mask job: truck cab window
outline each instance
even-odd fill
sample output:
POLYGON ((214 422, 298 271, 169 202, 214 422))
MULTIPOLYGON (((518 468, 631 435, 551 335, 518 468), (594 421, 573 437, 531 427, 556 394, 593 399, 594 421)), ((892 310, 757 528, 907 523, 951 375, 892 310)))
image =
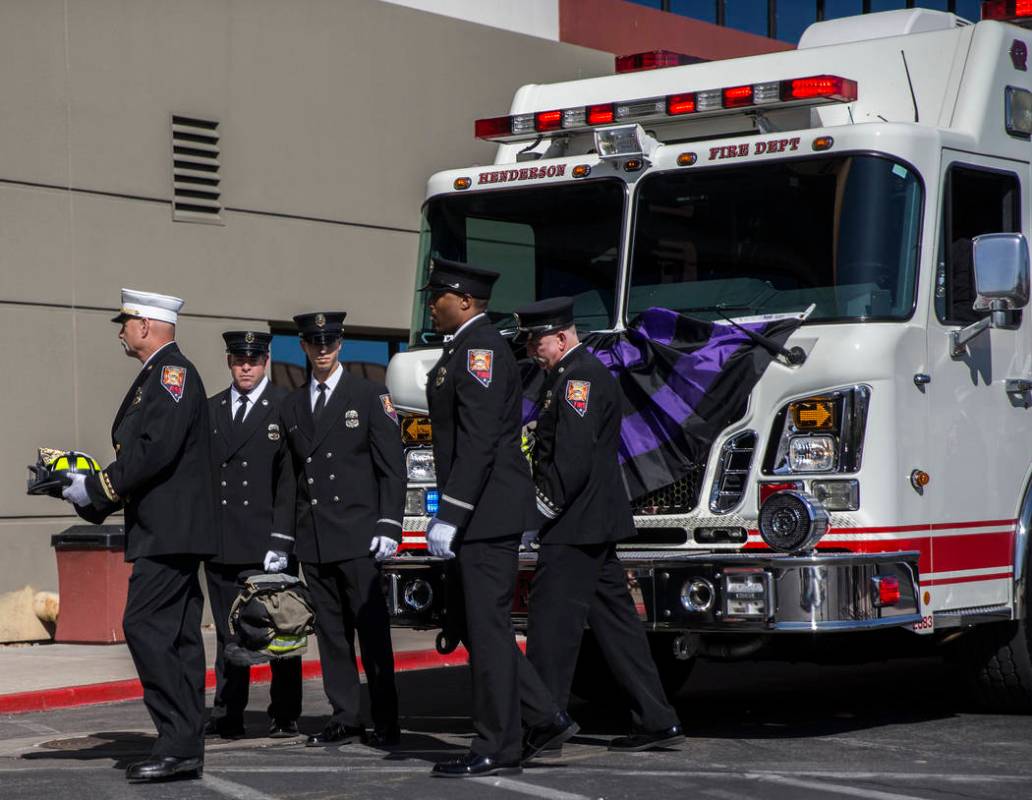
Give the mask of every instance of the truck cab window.
POLYGON ((705 319, 800 312, 815 305, 810 321, 894 320, 908 318, 913 310, 923 188, 914 170, 883 156, 817 157, 658 174, 643 178, 638 192, 636 225, 627 313, 628 320, 653 305, 705 319))
POLYGON ((952 165, 947 172, 945 193, 944 216, 935 294, 937 317, 946 325, 967 325, 989 313, 973 311, 972 306, 976 296, 972 257, 972 238, 987 233, 1021 231, 1020 218, 1019 180, 1015 174, 976 168, 971 166, 952 165))

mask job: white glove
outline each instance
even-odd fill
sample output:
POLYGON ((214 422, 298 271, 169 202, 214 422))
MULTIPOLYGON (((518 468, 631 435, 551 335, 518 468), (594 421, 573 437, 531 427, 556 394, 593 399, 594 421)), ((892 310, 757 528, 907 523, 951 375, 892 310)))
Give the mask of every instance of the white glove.
POLYGON ((377 536, 372 539, 370 545, 370 552, 373 553, 376 560, 380 561, 393 556, 397 552, 398 546, 398 542, 391 538, 386 536, 377 536))
POLYGON ((62 497, 77 506, 86 506, 90 503, 87 491, 84 484, 85 480, 85 475, 80 473, 74 473, 69 475, 72 483, 62 488, 62 497))
POLYGON ((434 516, 430 521, 426 536, 428 548, 431 555, 444 558, 454 558, 455 554, 451 550, 451 544, 457 532, 456 526, 441 521, 434 516))
POLYGON ((268 550, 264 558, 263 567, 266 573, 276 573, 285 571, 288 566, 288 556, 284 551, 274 550, 268 550))
POLYGON ((538 535, 539 531, 535 529, 536 530, 529 530, 524 532, 521 540, 520 549, 526 551, 532 550, 532 546, 539 543, 539 539, 538 535))

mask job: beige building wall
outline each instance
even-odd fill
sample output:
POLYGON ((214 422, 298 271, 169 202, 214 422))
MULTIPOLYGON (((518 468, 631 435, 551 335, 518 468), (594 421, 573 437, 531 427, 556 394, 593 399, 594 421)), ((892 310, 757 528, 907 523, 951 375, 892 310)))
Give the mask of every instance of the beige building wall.
POLYGON ((227 378, 219 333, 236 326, 264 326, 313 308, 344 308, 353 332, 405 331, 409 323, 419 216, 426 178, 437 169, 492 161, 493 147, 472 138, 473 119, 505 113, 518 85, 611 73, 613 56, 370 0, 0 0, 0 235, 0 429, 4 458, 0 459, 0 592, 20 587, 56 588, 56 567, 48 536, 78 521, 61 501, 24 495, 27 470, 38 446, 77 447, 109 462, 111 419, 139 364, 122 356, 110 319, 122 285, 170 293, 187 299, 178 334, 183 349, 201 370, 209 395, 224 387, 227 378), (172 222, 171 114, 213 118, 220 123, 222 225, 172 222))

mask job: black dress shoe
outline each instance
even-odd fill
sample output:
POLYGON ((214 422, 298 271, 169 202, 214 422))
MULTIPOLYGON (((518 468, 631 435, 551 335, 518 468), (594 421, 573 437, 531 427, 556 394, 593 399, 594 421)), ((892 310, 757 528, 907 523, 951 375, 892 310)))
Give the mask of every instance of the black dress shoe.
POLYGON ((185 778, 201 778, 203 770, 203 757, 185 758, 167 757, 152 757, 130 765, 126 771, 126 776, 129 781, 151 781, 166 780, 174 777, 185 778))
POLYGON ((375 748, 380 748, 398 746, 400 743, 401 733, 400 729, 396 724, 387 728, 381 729, 375 729, 364 736, 363 740, 363 744, 375 748))
POLYGON ((271 720, 268 734, 269 738, 292 738, 300 735, 298 725, 296 721, 271 720))
POLYGON ((347 744, 362 740, 365 734, 364 728, 360 726, 349 726, 338 723, 329 723, 320 733, 309 736, 306 741, 306 746, 317 746, 333 744, 347 744))
POLYGON ((637 752, 665 746, 684 739, 684 734, 680 725, 676 724, 668 728, 658 731, 638 733, 623 737, 619 737, 611 741, 608 747, 610 751, 629 752, 637 752))
POLYGON ((531 727, 524 737, 521 761, 525 762, 533 758, 542 750, 552 747, 559 746, 576 734, 579 730, 579 725, 573 721, 566 711, 558 711, 549 723, 531 727))
POLYGON ((436 777, 458 778, 491 775, 518 774, 522 772, 522 768, 519 762, 500 762, 490 757, 477 754, 471 752, 461 758, 436 764, 433 768, 431 774, 436 777))
POLYGON ((215 738, 221 738, 227 740, 237 740, 245 737, 246 732, 242 722, 228 722, 223 718, 211 718, 205 724, 203 733, 206 739, 215 738))

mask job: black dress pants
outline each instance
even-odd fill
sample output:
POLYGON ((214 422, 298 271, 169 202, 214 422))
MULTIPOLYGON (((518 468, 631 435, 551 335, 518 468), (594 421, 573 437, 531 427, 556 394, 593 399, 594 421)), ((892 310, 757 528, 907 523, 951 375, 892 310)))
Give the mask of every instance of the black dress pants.
POLYGON ((519 761, 522 748, 522 721, 531 726, 549 723, 559 709, 547 688, 517 645, 511 619, 518 565, 519 536, 498 539, 462 542, 457 551, 457 567, 461 582, 464 605, 464 627, 461 637, 469 652, 473 695, 473 720, 475 736, 471 745, 472 752, 506 762, 519 761))
POLYGON ((380 571, 374 559, 370 556, 332 563, 303 563, 304 576, 315 606, 316 626, 325 692, 332 706, 332 722, 352 726, 360 726, 360 683, 355 651, 355 637, 357 633, 371 700, 371 710, 374 727, 380 731, 395 726, 398 719, 398 703, 394 675, 394 660, 387 607, 382 588, 380 571))
POLYGON ((576 546, 561 544, 547 544, 547 540, 540 546, 537 566, 530 590, 527 656, 561 707, 567 707, 585 623, 590 626, 613 674, 630 699, 633 725, 640 730, 658 731, 679 723, 676 712, 667 700, 650 650, 644 628, 636 612, 627 585, 626 573, 617 556, 615 543, 576 546))
POLYGON ((151 752, 154 757, 204 757, 203 729, 205 660, 201 629, 203 598, 198 577, 201 558, 196 556, 169 556, 138 559, 133 563, 123 624, 127 643, 143 688, 143 701, 157 729, 158 737, 151 752))
MULTIPOLYGON (((225 659, 223 651, 226 644, 235 640, 229 630, 228 619, 232 605, 242 587, 238 582, 239 573, 246 571, 262 571, 259 565, 233 565, 205 562, 205 573, 209 600, 217 633, 217 650, 215 662, 216 685, 212 716, 232 727, 242 724, 249 697, 250 670, 248 666, 235 665, 225 659)), ((294 722, 300 716, 302 704, 302 674, 300 656, 282 659, 272 659, 270 663, 272 677, 270 689, 271 701, 267 710, 270 718, 282 722, 294 722)), ((291 573, 297 574, 296 565, 291 573)))

